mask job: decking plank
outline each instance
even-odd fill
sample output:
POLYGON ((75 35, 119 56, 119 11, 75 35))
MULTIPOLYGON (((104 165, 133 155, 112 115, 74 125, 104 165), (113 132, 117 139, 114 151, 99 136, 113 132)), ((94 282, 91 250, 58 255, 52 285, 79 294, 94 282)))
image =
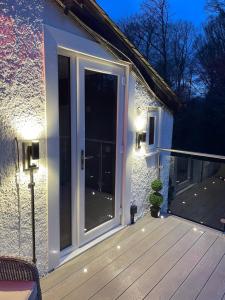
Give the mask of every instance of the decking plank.
POLYGON ((217 266, 217 267, 201 291, 199 295, 196 299, 199 300, 220 300, 223 298, 225 291, 225 254, 217 266))
POLYGON ((146 231, 144 232, 140 232, 140 229, 133 234, 127 236, 124 240, 120 241, 120 246, 121 248, 119 252, 116 245, 94 259, 89 263, 85 265, 82 265, 82 267, 76 271, 75 271, 68 277, 64 280, 62 280, 56 285, 48 291, 44 293, 44 299, 60 299, 76 288, 77 288, 86 281, 93 276, 98 272, 120 256, 133 246, 135 240, 138 243, 142 241, 149 233, 153 231, 157 228, 161 226, 162 228, 167 222, 171 222, 173 220, 163 219, 156 219, 150 223, 146 223, 145 227, 146 231), (83 272, 83 267, 87 268, 89 272, 85 273, 83 272))
POLYGON ((105 299, 115 299, 118 297, 136 280, 152 265, 178 241, 191 227, 186 224, 181 224, 171 231, 162 239, 157 243, 147 252, 138 259, 105 286, 96 294, 91 298, 92 300, 105 299))
POLYGON ((66 279, 72 274, 77 271, 110 249, 115 245, 116 245, 125 239, 130 238, 141 228, 156 221, 152 218, 147 216, 137 221, 138 222, 133 226, 129 226, 112 236, 100 243, 89 249, 74 259, 73 259, 53 272, 49 274, 45 277, 41 279, 41 285, 43 293, 44 293, 51 289, 59 283, 66 279))
POLYGON ((136 299, 187 300, 197 299, 204 300, 225 299, 225 238, 221 233, 171 215, 166 219, 153 219, 148 215, 133 226, 128 227, 83 253, 58 269, 41 281, 47 291, 43 293, 43 300, 71 299, 82 300, 88 299, 97 300, 126 299, 136 299), (89 272, 83 273, 85 266, 89 272), (200 231, 206 231, 203 236, 200 231), (210 246, 213 240, 217 241, 210 246), (145 231, 140 230, 145 226, 145 231), (118 244, 121 248, 117 249, 118 244))
POLYGON ((199 239, 203 234, 199 231, 194 231, 191 229, 188 233, 184 235, 182 239, 181 239, 171 248, 153 265, 130 287, 117 299, 129 300, 133 299, 137 300, 138 299, 143 299, 162 278, 166 275, 169 270, 173 268, 176 263, 187 253, 199 239))
POLYGON ((212 273, 223 256, 225 252, 225 240, 220 238, 215 241, 215 242, 202 259, 196 267, 190 274, 189 276, 178 289, 170 300, 181 300, 179 299, 186 300, 195 299, 198 295, 206 283, 212 273))
MULTIPOLYGON (((84 300, 88 299, 98 292, 100 289, 126 269, 133 263, 139 259, 144 256, 151 257, 151 249, 156 245, 168 235, 170 236, 172 240, 171 244, 174 243, 176 233, 174 233, 175 227, 181 236, 183 235, 185 230, 188 230, 187 226, 182 226, 174 220, 172 222, 168 223, 164 226, 157 229, 153 232, 148 235, 144 240, 137 244, 133 240, 133 248, 129 249, 122 255, 116 260, 109 265, 77 289, 76 289, 70 294, 65 298, 66 300, 73 299, 80 299, 84 300)), ((103 298, 102 296, 97 296, 97 300, 103 298)))
MULTIPOLYGON (((166 275, 152 290, 145 298, 147 300, 155 300, 170 299, 174 293, 177 289, 188 276, 191 272, 215 241, 216 239, 215 235, 208 233, 204 233, 201 237, 197 242, 183 257, 166 275)), ((183 296, 181 299, 183 300, 183 296)))

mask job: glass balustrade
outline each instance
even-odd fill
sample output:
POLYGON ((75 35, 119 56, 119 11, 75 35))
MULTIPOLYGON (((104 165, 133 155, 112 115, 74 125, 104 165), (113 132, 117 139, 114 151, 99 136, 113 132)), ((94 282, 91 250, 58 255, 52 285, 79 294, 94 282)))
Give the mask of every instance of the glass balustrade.
POLYGON ((169 177, 168 206, 170 213, 219 230, 224 230, 223 226, 220 222, 221 218, 225 218, 225 158, 223 157, 198 153, 187 152, 172 150, 164 150, 160 152, 161 162, 168 162, 170 169, 169 177))

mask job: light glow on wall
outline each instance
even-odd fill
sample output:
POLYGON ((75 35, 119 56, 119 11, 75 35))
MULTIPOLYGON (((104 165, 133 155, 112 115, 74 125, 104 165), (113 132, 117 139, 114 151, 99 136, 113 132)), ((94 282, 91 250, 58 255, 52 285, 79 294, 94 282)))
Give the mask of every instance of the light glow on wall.
POLYGON ((36 122, 33 120, 27 120, 27 121, 15 123, 13 127, 15 127, 17 134, 17 135, 20 139, 27 140, 37 140, 41 138, 42 135, 43 137, 44 131, 44 123, 42 126, 41 124, 36 122))
POLYGON ((141 147, 141 148, 137 150, 135 148, 134 153, 136 156, 137 157, 143 158, 146 154, 146 149, 143 147, 141 147))
POLYGON ((138 114, 135 121, 135 128, 137 132, 141 132, 145 130, 146 128, 146 121, 143 113, 138 110, 138 114))
MULTIPOLYGON (((34 170, 34 177, 36 182, 40 182, 44 180, 47 176, 47 171, 48 171, 45 165, 41 163, 40 164, 38 169, 34 170)), ((28 184, 30 179, 29 175, 29 171, 24 171, 22 167, 23 166, 21 166, 18 173, 17 174, 17 183, 20 184, 28 184)))

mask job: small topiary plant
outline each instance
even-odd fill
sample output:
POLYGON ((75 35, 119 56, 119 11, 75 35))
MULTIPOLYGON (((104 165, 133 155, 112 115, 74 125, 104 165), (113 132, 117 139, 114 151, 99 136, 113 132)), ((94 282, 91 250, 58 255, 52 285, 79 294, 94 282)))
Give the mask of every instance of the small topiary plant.
POLYGON ((162 190, 163 186, 161 180, 156 179, 158 180, 154 180, 151 184, 151 187, 154 192, 150 194, 149 199, 149 201, 151 205, 151 215, 154 217, 159 217, 160 213, 160 207, 163 202, 163 197, 161 193, 158 193, 162 190))
POLYGON ((162 180, 157 179, 153 181, 151 185, 152 190, 156 192, 158 192, 162 190, 163 186, 162 182, 160 181, 162 180))
POLYGON ((150 194, 149 199, 150 204, 155 207, 160 208, 160 207, 163 202, 163 196, 159 193, 157 192, 153 192, 155 193, 150 194))

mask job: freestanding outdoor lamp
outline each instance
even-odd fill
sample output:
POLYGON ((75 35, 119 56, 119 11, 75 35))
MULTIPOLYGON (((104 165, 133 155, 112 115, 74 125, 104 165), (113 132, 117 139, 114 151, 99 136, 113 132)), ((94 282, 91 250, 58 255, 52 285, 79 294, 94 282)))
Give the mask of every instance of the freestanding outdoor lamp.
POLYGON ((135 215, 137 212, 137 206, 133 204, 132 206, 131 204, 130 210, 131 220, 131 224, 134 224, 135 223, 134 219, 135 215))
POLYGON ((28 186, 31 192, 31 208, 32 228, 32 241, 33 259, 33 263, 36 263, 36 248, 35 227, 35 213, 34 192, 34 187, 35 185, 33 173, 34 170, 39 168, 39 160, 40 156, 39 149, 39 141, 26 141, 22 143, 23 159, 23 170, 25 171, 29 171, 30 173, 30 182, 28 186))

